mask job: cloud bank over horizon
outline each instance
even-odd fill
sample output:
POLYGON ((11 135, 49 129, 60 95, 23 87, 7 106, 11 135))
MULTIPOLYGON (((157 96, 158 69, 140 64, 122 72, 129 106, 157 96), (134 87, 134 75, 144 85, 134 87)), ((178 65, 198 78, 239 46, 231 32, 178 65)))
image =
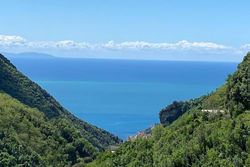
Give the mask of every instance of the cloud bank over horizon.
POLYGON ((105 43, 100 43, 78 42, 72 40, 52 41, 29 41, 24 38, 20 36, 0 35, 0 51, 5 52, 11 52, 15 53, 22 52, 41 52, 53 55, 59 57, 86 58, 105 58, 128 59, 141 59, 164 60, 177 60, 200 61, 241 61, 242 57, 250 50, 250 44, 246 44, 242 46, 238 47, 233 47, 215 43, 211 42, 191 42, 184 40, 179 41, 175 43, 170 43, 164 42, 158 43, 154 43, 142 41, 127 41, 118 43, 111 40, 105 43))

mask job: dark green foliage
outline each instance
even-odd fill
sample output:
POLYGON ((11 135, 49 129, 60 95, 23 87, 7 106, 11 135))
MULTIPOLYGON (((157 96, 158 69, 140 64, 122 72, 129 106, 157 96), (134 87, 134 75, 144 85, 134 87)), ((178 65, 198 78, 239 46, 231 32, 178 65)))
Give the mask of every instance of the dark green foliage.
POLYGON ((185 102, 179 101, 181 102, 174 101, 173 103, 169 105, 165 108, 161 110, 159 114, 160 122, 161 124, 165 126, 170 124, 174 121, 180 116, 188 110, 189 106, 187 102, 185 102))
POLYGON ((69 166, 80 162, 84 162, 84 158, 95 158, 98 153, 98 149, 88 142, 78 130, 64 119, 51 121, 47 120, 42 112, 24 105, 15 99, 4 93, 0 93, 0 166, 31 166, 29 167, 38 166, 69 166))
POLYGON ((237 115, 241 113, 245 110, 250 108, 250 77, 249 79, 250 73, 249 69, 250 67, 250 53, 249 53, 244 57, 243 62, 238 65, 238 70, 233 73, 235 74, 229 76, 227 81, 228 85, 226 93, 226 102, 227 108, 231 111, 231 115, 237 115))
POLYGON ((248 54, 239 66, 237 71, 233 75, 229 77, 228 82, 208 96, 204 96, 187 102, 175 102, 162 110, 159 115, 162 124, 154 127, 152 137, 148 139, 137 139, 133 141, 127 141, 117 149, 115 153, 106 152, 102 154, 92 163, 88 166, 97 167, 112 167, 121 166, 136 167, 140 166, 161 167, 184 167, 197 166, 208 167, 212 166, 225 167, 239 167, 250 166, 250 130, 249 91, 249 64, 250 54, 248 54), (202 111, 202 109, 213 109, 215 112, 202 111), (219 112, 216 110, 223 110, 224 112, 219 112))
POLYGON ((200 109, 201 109, 204 102, 209 97, 205 96, 203 96, 194 100, 192 98, 191 100, 187 102, 183 102, 181 101, 179 102, 175 101, 171 104, 167 106, 163 109, 160 111, 159 115, 160 123, 164 126, 171 124, 172 122, 176 120, 187 111, 191 108, 196 107, 200 109))
POLYGON ((13 97, 17 99, 24 104, 29 106, 33 108, 37 108, 39 111, 43 112, 46 118, 50 120, 55 120, 55 122, 59 122, 63 119, 67 124, 72 125, 91 143, 101 151, 105 150, 108 146, 117 144, 121 142, 119 138, 113 135, 106 131, 91 125, 77 118, 61 106, 57 101, 38 85, 30 80, 16 69, 4 56, 0 54, 0 89, 8 94, 13 97))

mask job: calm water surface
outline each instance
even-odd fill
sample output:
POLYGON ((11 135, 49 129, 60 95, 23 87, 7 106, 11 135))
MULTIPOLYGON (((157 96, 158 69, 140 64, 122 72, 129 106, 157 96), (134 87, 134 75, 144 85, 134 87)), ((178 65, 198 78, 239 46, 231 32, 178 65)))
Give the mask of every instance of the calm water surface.
POLYGON ((113 133, 124 139, 140 130, 147 128, 151 125, 159 122, 158 114, 161 109, 174 100, 187 100, 198 97, 204 94, 207 94, 218 87, 225 82, 226 77, 236 69, 237 63, 192 62, 164 61, 122 60, 79 59, 62 59, 56 58, 54 59, 43 59, 39 60, 31 59, 13 59, 11 60, 18 69, 33 80, 55 97, 65 108, 78 117, 90 123, 113 133))

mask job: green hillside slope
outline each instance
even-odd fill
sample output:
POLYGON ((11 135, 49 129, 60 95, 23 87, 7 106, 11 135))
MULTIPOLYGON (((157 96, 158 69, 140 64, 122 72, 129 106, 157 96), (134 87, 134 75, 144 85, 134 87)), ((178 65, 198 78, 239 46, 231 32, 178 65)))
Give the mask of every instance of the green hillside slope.
POLYGON ((121 142, 119 138, 113 135, 106 131, 91 125, 77 118, 61 106, 57 101, 38 85, 30 80, 20 72, 16 68, 15 66, 11 64, 9 60, 7 60, 4 56, 0 54, 0 90, 4 92, 17 99, 24 104, 30 107, 35 108, 44 113, 45 117, 50 120, 55 120, 59 121, 63 119, 69 124, 71 124, 80 131, 80 132, 87 140, 101 151, 105 150, 107 148, 111 145, 115 145, 121 142))
POLYGON ((77 163, 81 163, 94 159, 98 153, 98 149, 88 142, 78 130, 64 119, 51 121, 47 120, 43 113, 34 108, 31 108, 23 104, 5 93, 0 92, 0 166, 6 167, 11 166, 31 166, 29 167, 37 166, 70 166, 77 163))
POLYGON ((243 62, 239 64, 236 72, 228 77, 227 82, 210 95, 201 97, 187 102, 175 102, 164 109, 159 114, 162 125, 155 126, 152 137, 148 139, 143 138, 127 141, 123 144, 114 153, 108 152, 103 153, 89 166, 108 167, 162 167, 201 166, 206 167, 211 166, 232 167, 239 166, 237 167, 250 166, 250 104, 250 93, 249 89, 250 83, 249 77, 250 57, 250 52, 244 58, 243 62))

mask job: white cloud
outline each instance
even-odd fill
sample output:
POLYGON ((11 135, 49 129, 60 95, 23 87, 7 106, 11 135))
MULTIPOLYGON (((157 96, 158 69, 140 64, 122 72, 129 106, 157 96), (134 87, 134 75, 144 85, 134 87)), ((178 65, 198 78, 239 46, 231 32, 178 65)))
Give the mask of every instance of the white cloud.
POLYGON ((55 42, 51 41, 32 42, 28 42, 26 45, 27 47, 34 48, 46 48, 63 49, 87 49, 91 48, 91 45, 87 43, 83 42, 80 43, 72 41, 73 40, 62 40, 64 41, 59 41, 55 42))
POLYGON ((0 46, 20 46, 25 45, 26 41, 25 39, 20 36, 12 36, 0 35, 0 46))
POLYGON ((109 58, 148 59, 180 60, 191 60, 224 61, 240 61, 243 55, 250 50, 250 44, 247 44, 240 47, 232 47, 219 44, 211 42, 191 42, 184 40, 174 43, 160 42, 162 43, 156 43, 141 41, 129 41, 121 42, 109 41, 105 43, 98 43, 78 42, 70 40, 56 41, 29 41, 20 36, 12 36, 0 35, 0 50, 6 52, 31 52, 29 51, 41 52, 67 57, 82 57, 109 58))
POLYGON ((116 43, 113 41, 108 41, 107 43, 99 44, 92 44, 85 42, 76 42, 71 40, 55 41, 29 41, 29 42, 22 37, 20 36, 10 36, 0 35, 0 46, 5 46, 9 47, 14 46, 20 46, 34 48, 47 48, 68 49, 168 49, 172 50, 177 49, 227 49, 231 47, 229 47, 210 42, 189 42, 185 40, 180 41, 176 43, 151 43, 143 41, 137 41, 133 42, 125 41, 127 42, 116 43))
POLYGON ((142 41, 130 42, 115 43, 114 41, 110 41, 102 46, 105 48, 116 49, 168 49, 172 50, 177 49, 226 49, 231 48, 226 46, 217 44, 216 43, 206 42, 190 42, 183 40, 176 43, 151 43, 142 41))

